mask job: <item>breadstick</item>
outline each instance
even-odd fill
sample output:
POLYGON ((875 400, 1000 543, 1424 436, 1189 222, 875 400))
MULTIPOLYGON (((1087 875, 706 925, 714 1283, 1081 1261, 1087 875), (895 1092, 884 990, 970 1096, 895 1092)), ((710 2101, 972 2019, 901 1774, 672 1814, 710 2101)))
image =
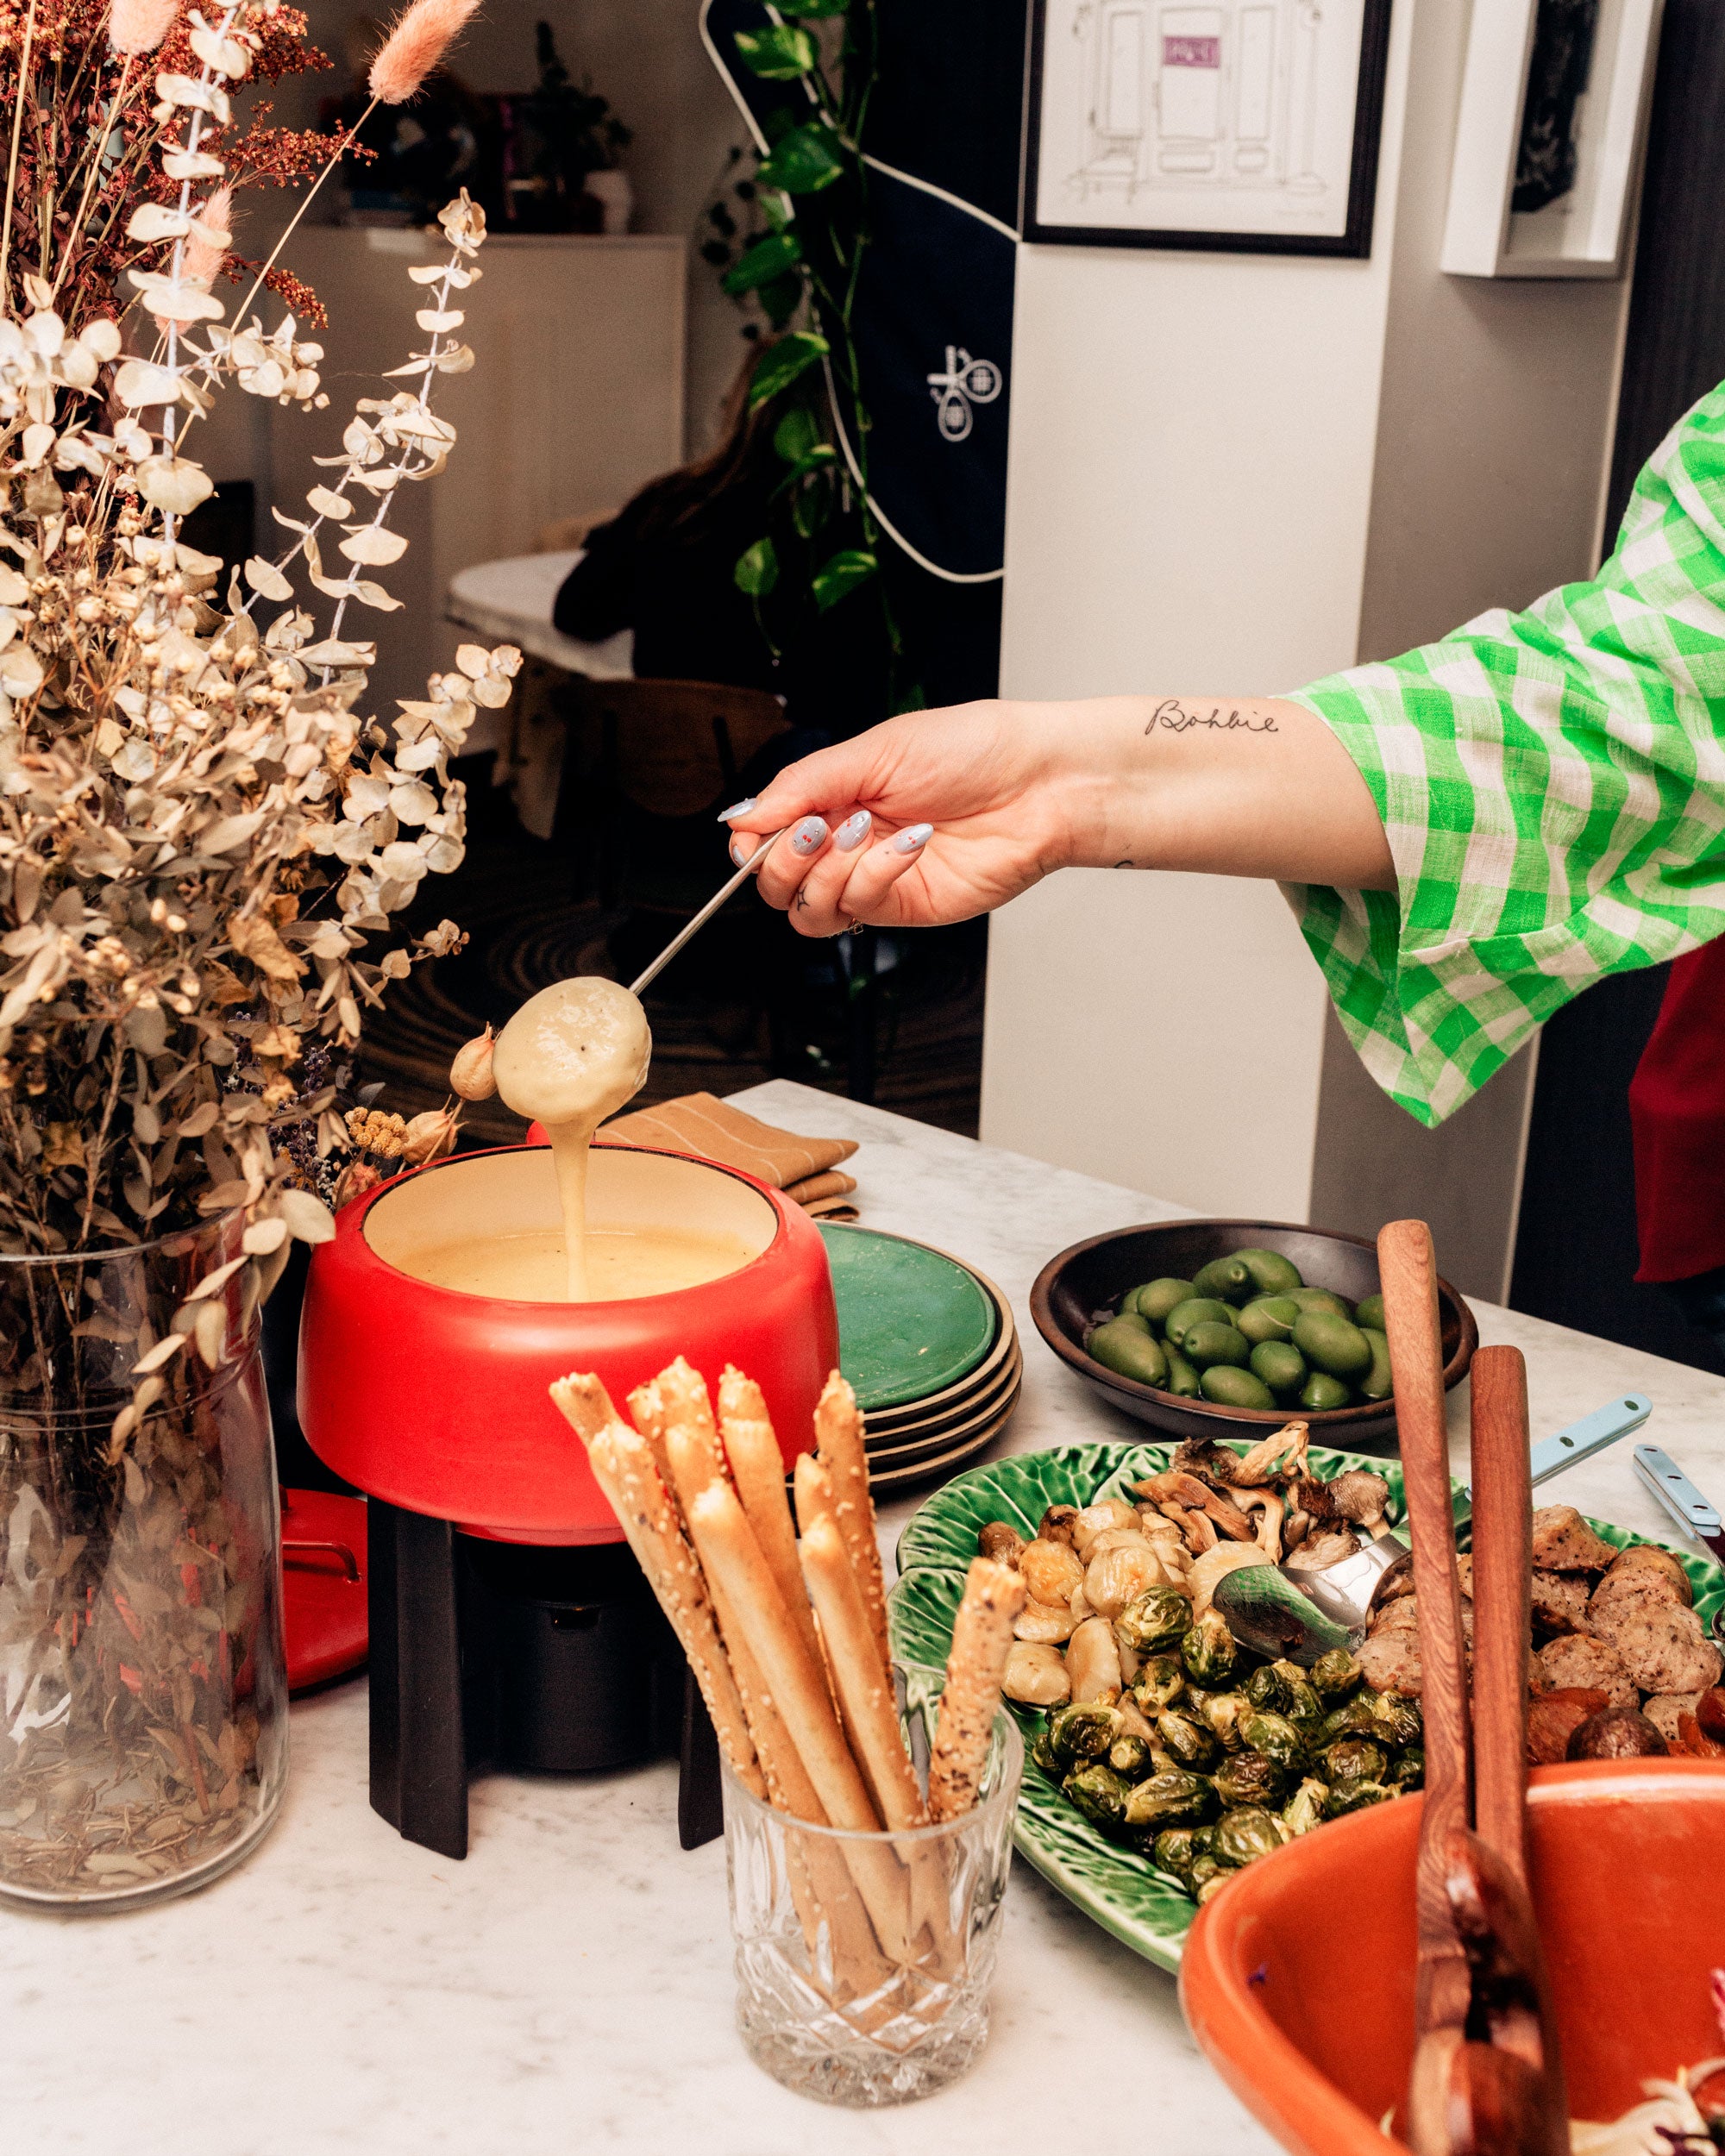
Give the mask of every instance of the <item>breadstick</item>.
POLYGON ((637 1428, 648 1444, 657 1470, 675 1504, 675 1496, 665 1449, 666 1415, 663 1403, 656 1384, 650 1382, 632 1390, 628 1396, 628 1408, 637 1428))
POLYGON ((1013 1626, 1026 1601, 1026 1583, 1017 1571, 981 1557, 971 1563, 955 1624, 929 1777, 929 1815, 937 1823, 954 1819, 974 1807, 986 1766, 1007 1657, 1013 1642, 1013 1626))
POLYGON ((825 1515, 836 1515, 837 1506, 830 1476, 812 1454, 806 1453, 798 1456, 794 1472, 797 1520, 800 1532, 806 1534, 816 1520, 825 1515))
POLYGON ((718 1637, 701 1571, 676 1520, 643 1438, 619 1422, 608 1420, 589 1433, 597 1400, 605 1396, 598 1380, 575 1374, 551 1384, 551 1398, 586 1443, 592 1468, 693 1670, 722 1746, 739 1778, 751 1792, 764 1798, 768 1794, 736 1681, 718 1637))
POLYGON ((814 1520, 801 1543, 801 1566, 820 1616, 822 1632, 847 1728, 889 1829, 907 1830, 927 1824, 926 1811, 899 1726, 891 1678, 882 1671, 862 1597, 842 1535, 831 1515, 814 1520))
POLYGON ((863 1438, 862 1420, 851 1388, 837 1370, 830 1375, 814 1413, 820 1462, 831 1477, 836 1519, 851 1560, 883 1670, 891 1668, 884 1587, 863 1438))
POLYGON ((664 1407, 668 1424, 681 1424, 697 1435, 708 1451, 715 1472, 728 1479, 729 1471, 720 1446, 707 1387, 703 1377, 681 1356, 660 1372, 653 1382, 664 1407))
POLYGON ((734 1483, 762 1554, 811 1654, 819 1657, 814 1622, 797 1555, 795 1531, 786 1492, 782 1457, 757 1387, 728 1367, 721 1382, 719 1400, 722 1435, 734 1483), (760 1413, 743 1413, 740 1408, 759 1405, 760 1413))
POLYGON ((692 1531, 706 1576, 736 1614, 740 1631, 764 1677, 832 1824, 846 1829, 869 1831, 880 1827, 854 1760, 844 1741, 828 1692, 784 1606, 735 1493, 725 1484, 712 1482, 687 1504, 692 1531))

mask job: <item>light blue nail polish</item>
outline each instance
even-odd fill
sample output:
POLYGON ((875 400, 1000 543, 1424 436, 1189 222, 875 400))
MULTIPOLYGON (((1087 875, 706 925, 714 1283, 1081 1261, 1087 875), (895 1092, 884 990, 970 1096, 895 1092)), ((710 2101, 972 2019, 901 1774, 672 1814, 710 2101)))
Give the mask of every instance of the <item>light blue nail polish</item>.
POLYGON ((910 854, 920 850, 932 834, 933 826, 930 824, 923 823, 908 827, 896 835, 890 843, 892 849, 900 854, 910 854))
POLYGON ((825 843, 829 835, 829 828, 825 820, 818 816, 811 816, 803 819, 792 833, 790 842, 793 852, 806 857, 813 854, 825 843))
POLYGON ((872 817, 869 812, 860 811, 850 818, 839 826, 834 836, 834 844, 838 850, 847 852, 854 850, 862 845, 867 838, 872 827, 872 817))
POLYGON ((756 805, 757 797, 751 796, 744 799, 719 812, 716 820, 728 822, 752 810, 756 805))
POLYGON ((732 837, 729 848, 730 856, 733 863, 740 868, 748 862, 753 850, 742 837, 732 837))

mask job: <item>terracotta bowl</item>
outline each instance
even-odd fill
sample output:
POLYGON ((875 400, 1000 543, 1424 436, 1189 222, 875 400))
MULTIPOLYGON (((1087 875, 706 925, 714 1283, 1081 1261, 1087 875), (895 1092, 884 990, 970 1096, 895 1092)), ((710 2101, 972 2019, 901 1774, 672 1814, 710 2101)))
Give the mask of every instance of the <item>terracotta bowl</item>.
MULTIPOLYGON (((1301 2156, 1379 2156, 1405 2145, 1382 2134, 1377 2122, 1402 2102, 1412 2054, 1414 1952, 1414 1871, 1421 1805, 1407 1797, 1323 1827, 1248 1868, 1196 1916, 1180 1974, 1182 2006, 1195 2038, 1231 2089, 1283 2147, 1301 2156)), ((1722 2045, 1709 1999, 1709 1971, 1725 1963, 1725 1763, 1672 1758, 1590 1762, 1534 1770, 1530 1788, 1531 1880, 1556 1997, 1571 2117, 1609 2121, 1641 2099, 1643 2080, 1719 2054, 1722 2045)))
MULTIPOLYGON (((1242 1249, 1264 1247, 1290 1258, 1308 1286, 1327 1288, 1356 1303, 1379 1288, 1375 1244, 1364 1238, 1283 1223, 1231 1219, 1182 1219, 1111 1232, 1071 1246, 1048 1261, 1032 1288, 1031 1307, 1036 1326, 1055 1353, 1109 1403, 1173 1438, 1232 1438, 1250 1443, 1299 1413, 1319 1444, 1354 1451, 1394 1450, 1394 1399, 1327 1411, 1239 1409, 1176 1396, 1115 1373, 1092 1359, 1082 1347, 1085 1332, 1132 1287, 1158 1277, 1191 1278, 1205 1263, 1242 1249)), ((1454 1287, 1440 1278, 1438 1288, 1446 1388, 1454 1386, 1466 1372, 1478 1337, 1473 1315, 1454 1287)))

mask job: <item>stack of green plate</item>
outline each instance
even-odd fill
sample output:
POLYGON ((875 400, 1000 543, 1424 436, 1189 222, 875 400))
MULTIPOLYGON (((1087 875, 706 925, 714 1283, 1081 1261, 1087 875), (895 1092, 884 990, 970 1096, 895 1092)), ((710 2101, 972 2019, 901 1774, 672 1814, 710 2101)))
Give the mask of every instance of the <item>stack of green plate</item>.
POLYGON ((865 1413, 866 1442, 874 1487, 890 1489, 949 1473, 987 1447, 1005 1426, 1017 1404, 1022 1376, 1022 1355, 1009 1304, 990 1281, 954 1257, 908 1238, 846 1224, 821 1222, 832 1274, 840 1335, 841 1366, 865 1413))

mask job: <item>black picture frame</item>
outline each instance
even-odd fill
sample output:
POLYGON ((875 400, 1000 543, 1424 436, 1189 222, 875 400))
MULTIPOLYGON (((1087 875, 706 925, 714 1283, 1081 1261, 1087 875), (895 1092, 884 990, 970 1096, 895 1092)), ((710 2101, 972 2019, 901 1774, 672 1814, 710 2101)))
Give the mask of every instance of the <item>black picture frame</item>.
POLYGON ((1364 0, 1346 226, 1339 235, 1202 231, 1044 223, 1037 215, 1043 103, 1043 58, 1048 0, 1033 0, 1027 35, 1021 230, 1025 241, 1044 244, 1363 259, 1371 254, 1392 0, 1364 0))

